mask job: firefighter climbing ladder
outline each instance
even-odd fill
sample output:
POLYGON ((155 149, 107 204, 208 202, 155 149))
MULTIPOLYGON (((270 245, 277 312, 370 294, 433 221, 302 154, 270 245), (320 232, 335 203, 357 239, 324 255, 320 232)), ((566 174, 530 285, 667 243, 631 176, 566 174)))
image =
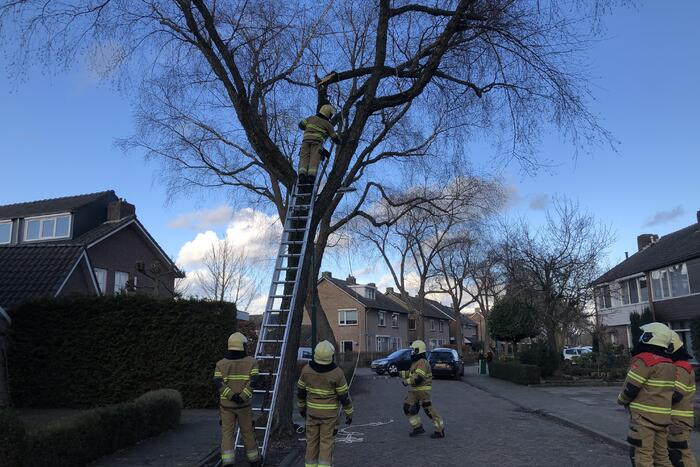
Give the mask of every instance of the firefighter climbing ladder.
MULTIPOLYGON (((253 414, 256 419, 255 428, 259 443, 262 432, 261 454, 264 458, 268 449, 269 438, 282 372, 282 361, 286 352, 293 311, 297 303, 299 287, 302 279, 299 275, 307 249, 307 242, 314 240, 311 232, 311 217, 314 208, 317 191, 326 168, 325 163, 314 184, 294 184, 281 239, 267 302, 258 338, 255 356, 260 365, 259 384, 255 385, 252 406, 253 414)), ((238 429, 235 444, 236 449, 244 448, 238 429)))

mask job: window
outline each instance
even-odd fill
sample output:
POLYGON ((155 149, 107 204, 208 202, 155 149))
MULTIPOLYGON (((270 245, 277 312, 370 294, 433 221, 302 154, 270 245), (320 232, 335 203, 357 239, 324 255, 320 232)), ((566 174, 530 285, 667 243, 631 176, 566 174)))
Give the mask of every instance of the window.
POLYGON ((432 319, 430 321, 430 329, 431 331, 435 331, 435 321, 436 320, 432 319))
POLYGON ((12 222, 0 222, 0 244, 6 244, 11 242, 12 222))
POLYGON ((392 314, 392 328, 398 328, 399 326, 399 316, 397 313, 393 313, 395 314, 392 314))
POLYGON ((689 295, 690 292, 686 262, 651 272, 651 276, 654 299, 662 299, 689 295))
POLYGON ((415 331, 416 329, 416 322, 415 318, 410 318, 409 316, 408 321, 408 330, 415 331))
POLYGON ((376 292, 374 288, 372 287, 367 287, 365 288, 366 298, 367 298, 371 300, 374 300, 376 296, 375 292, 376 292))
POLYGON ((385 312, 381 311, 379 311, 378 314, 378 326, 382 326, 382 327, 386 325, 385 322, 385 312))
POLYGON ((648 295, 649 295, 647 283, 647 278, 645 277, 639 277, 638 280, 640 294, 640 301, 643 302, 648 302, 648 295))
POLYGON ((399 337, 392 337, 391 340, 391 350, 397 350, 401 348, 401 338, 399 337))
POLYGON ((437 339, 430 339, 429 344, 431 350, 436 348, 439 346, 438 341, 437 339))
MULTIPOLYGON (((636 304, 640 302, 639 298, 641 294, 640 291, 640 287, 639 283, 641 278, 633 278, 635 279, 624 280, 619 283, 620 297, 623 305, 636 304)), ((644 278, 644 288, 646 288, 646 281, 644 278)))
POLYGON ((339 325, 358 325, 358 315, 356 309, 349 309, 347 310, 338 310, 338 319, 339 325))
POLYGON ((610 287, 609 285, 605 285, 598 288, 596 292, 596 300, 599 308, 603 309, 612 308, 612 303, 610 287))
POLYGON ((438 328, 439 332, 443 332, 443 324, 444 324, 442 320, 438 321, 438 328))
POLYGON ((100 290, 99 291, 101 295, 105 295, 106 288, 107 270, 100 268, 94 268, 94 272, 96 277, 96 280, 100 290))
POLYGON ((114 295, 124 292, 126 292, 127 284, 129 280, 129 274, 125 272, 119 271, 115 271, 114 290, 114 295))
POLYGON ((343 340, 345 341, 341 341, 341 353, 352 353, 353 351, 353 341, 343 340))
POLYGON ((389 346, 390 344, 390 337, 388 336, 377 336, 376 339, 376 351, 378 352, 382 352, 390 350, 389 346))
POLYGON ((53 239, 68 238, 70 234, 71 215, 65 213, 64 215, 50 216, 35 218, 29 218, 25 220, 24 241, 48 240, 53 239))

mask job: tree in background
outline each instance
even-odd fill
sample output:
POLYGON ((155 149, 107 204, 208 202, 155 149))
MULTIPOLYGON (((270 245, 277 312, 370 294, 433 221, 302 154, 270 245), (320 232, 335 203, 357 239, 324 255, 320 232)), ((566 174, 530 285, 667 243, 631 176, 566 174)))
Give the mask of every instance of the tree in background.
POLYGON ((517 343, 526 338, 531 337, 535 337, 539 332, 539 318, 536 309, 525 301, 518 298, 507 295, 498 299, 491 310, 488 320, 490 332, 492 337, 497 340, 509 342, 513 344, 513 353, 516 355, 517 343))

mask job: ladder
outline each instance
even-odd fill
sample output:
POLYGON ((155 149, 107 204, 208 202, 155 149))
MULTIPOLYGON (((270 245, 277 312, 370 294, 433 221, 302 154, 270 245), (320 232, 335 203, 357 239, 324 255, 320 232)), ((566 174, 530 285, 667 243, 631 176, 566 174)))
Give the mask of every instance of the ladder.
MULTIPOLYGON (((287 346, 291 323, 292 312, 297 304, 299 287, 302 279, 299 273, 303 264, 308 242, 314 240, 314 236, 311 232, 311 221, 318 189, 328 164, 323 164, 313 184, 295 184, 292 191, 272 278, 270 289, 258 339, 255 356, 260 366, 258 382, 253 389, 252 408, 256 434, 260 448, 260 454, 264 460, 269 442, 269 437, 283 369, 282 365, 287 346)), ((244 448, 239 429, 235 441, 235 449, 244 448)))

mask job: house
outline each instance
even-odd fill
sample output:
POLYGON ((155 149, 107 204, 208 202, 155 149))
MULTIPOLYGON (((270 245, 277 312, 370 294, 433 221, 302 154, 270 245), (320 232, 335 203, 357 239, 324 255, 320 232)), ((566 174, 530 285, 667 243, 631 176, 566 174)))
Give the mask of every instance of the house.
POLYGON ((641 314, 648 307, 656 321, 666 323, 680 335, 688 350, 693 351, 690 335, 690 320, 700 317, 700 211, 698 211, 696 222, 684 228, 660 237, 655 234, 642 234, 637 237, 638 251, 593 281, 597 324, 602 327, 609 342, 629 347, 633 345, 630 329, 630 315, 633 311, 641 314))
POLYGON ((418 334, 416 327, 415 313, 422 309, 423 339, 428 347, 430 349, 447 346, 450 342, 450 335, 449 326, 450 322, 455 320, 452 316, 452 309, 436 301, 425 298, 422 303, 417 297, 408 296, 404 297, 389 286, 386 290, 386 296, 410 310, 411 314, 408 319, 408 337, 410 342, 417 338, 418 334))
POLYGON ((44 296, 57 297, 75 294, 113 294, 127 292, 147 293, 160 297, 172 297, 174 293, 174 280, 184 276, 137 218, 134 205, 128 203, 110 191, 0 206, 0 306, 7 310, 23 301, 44 296))
POLYGON ((11 319, 2 307, 0 307, 0 408, 8 407, 10 405, 10 401, 8 385, 7 365, 8 337, 8 331, 11 324, 11 319))
MULTIPOLYGON (((318 298, 339 345, 339 353, 361 352, 373 355, 384 355, 391 351, 408 346, 408 320, 409 310, 405 307, 381 293, 373 283, 359 284, 354 276, 349 276, 344 280, 334 278, 330 272, 323 272, 318 284, 318 298)), ((305 314, 303 324, 310 324, 309 316, 305 314)))
POLYGON ((464 313, 460 313, 460 323, 462 330, 462 335, 464 340, 462 344, 467 345, 476 344, 482 340, 480 337, 480 331, 478 322, 474 320, 473 316, 470 316, 464 313))

